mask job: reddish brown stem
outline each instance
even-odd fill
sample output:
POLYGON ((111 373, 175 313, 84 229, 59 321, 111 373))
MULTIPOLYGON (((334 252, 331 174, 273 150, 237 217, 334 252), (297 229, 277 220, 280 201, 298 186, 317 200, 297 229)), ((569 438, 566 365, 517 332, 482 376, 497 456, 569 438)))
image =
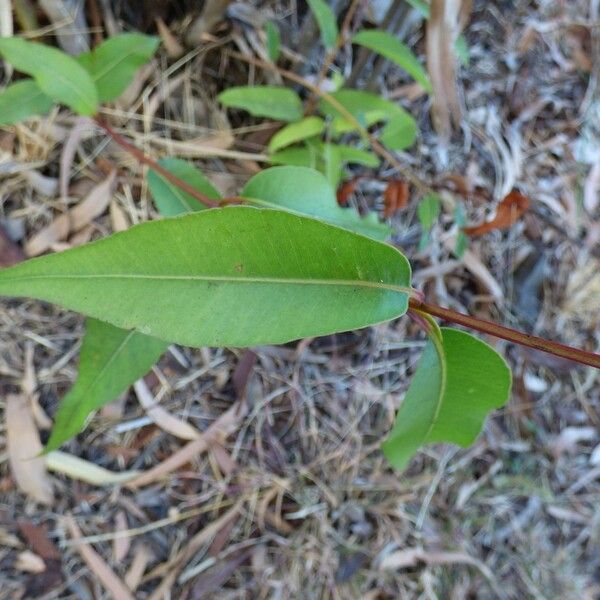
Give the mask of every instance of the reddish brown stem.
POLYGON ((126 139, 101 118, 96 116, 95 121, 112 139, 141 163, 147 165, 171 183, 187 193, 200 203, 208 207, 214 208, 220 205, 219 201, 212 200, 178 177, 160 165, 154 160, 146 155, 138 148, 126 139))
POLYGON ((412 309, 421 311, 446 321, 454 323, 524 346, 548 353, 563 358, 600 369, 600 355, 568 346, 563 344, 520 332, 516 330, 482 319, 477 318, 432 304, 427 303, 411 297, 409 302, 412 309))

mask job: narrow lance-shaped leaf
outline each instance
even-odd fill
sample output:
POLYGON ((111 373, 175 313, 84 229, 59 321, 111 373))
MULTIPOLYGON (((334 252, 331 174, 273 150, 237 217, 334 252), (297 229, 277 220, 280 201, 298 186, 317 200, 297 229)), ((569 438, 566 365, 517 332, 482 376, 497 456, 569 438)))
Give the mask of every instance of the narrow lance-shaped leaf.
POLYGON ((269 57, 272 62, 276 62, 279 57, 280 53, 281 39, 279 29, 277 25, 273 21, 268 21, 266 25, 267 43, 267 50, 269 57))
POLYGON ((55 424, 45 450, 49 451, 57 448, 71 437, 81 431, 90 412, 103 406, 114 399, 136 380, 144 375, 165 351, 168 344, 161 340, 132 331, 128 331, 94 319, 86 319, 86 331, 80 355, 80 363, 77 381, 63 399, 55 418, 55 424))
POLYGON ((0 295, 32 297, 51 302, 126 329, 131 329, 172 342, 192 346, 247 346, 282 343, 304 337, 323 335, 367 326, 400 316, 407 310, 411 268, 405 257, 394 248, 348 231, 287 212, 237 206, 203 211, 194 214, 142 224, 85 246, 31 260, 0 272, 0 295))
POLYGON ((241 86, 228 88, 217 97, 224 106, 235 108, 244 109, 254 116, 286 121, 296 121, 302 118, 302 104, 298 95, 292 89, 276 86, 241 86))
POLYGON ((477 338, 458 330, 442 328, 439 351, 431 340, 426 347, 408 391, 398 412, 395 425, 382 447, 385 455, 394 467, 402 470, 421 446, 429 443, 446 442, 454 443, 464 447, 470 445, 480 432, 484 421, 489 412, 504 405, 508 399, 511 385, 511 372, 504 359, 489 346, 477 338))
POLYGON ((32 116, 43 115, 47 114, 54 104, 54 101, 43 93, 37 84, 32 80, 25 80, 10 85, 0 93, 0 125, 5 125, 17 123, 32 116))
POLYGON ((109 38, 92 51, 81 54, 77 58, 78 62, 89 72, 97 88, 100 102, 112 101, 119 97, 131 82, 136 71, 150 60, 159 45, 159 38, 136 33, 127 33, 109 38))
POLYGON ((335 14, 333 12, 330 6, 323 0, 308 0, 308 3, 318 23, 321 34, 322 41, 327 48, 333 48, 336 43, 338 35, 338 31, 335 14))
POLYGON ((379 222, 375 213, 371 213, 366 217, 361 217, 354 208, 342 208, 338 205, 334 189, 322 174, 312 169, 294 166, 282 166, 268 169, 260 172, 251 178, 241 192, 241 196, 256 204, 293 211, 297 213, 316 217, 327 222, 379 240, 385 240, 391 235, 391 229, 386 225, 379 222))
POLYGON ((54 47, 13 37, 14 38, 0 38, 0 54, 17 70, 30 75, 45 94, 54 100, 70 107, 81 115, 91 115, 96 112, 98 103, 97 90, 88 72, 72 57, 54 47))
POLYGON ((325 124, 322 118, 313 116, 309 116, 295 123, 291 123, 280 130, 274 135, 270 141, 268 149, 272 153, 285 147, 320 134, 325 130, 325 124))
POLYGON ((409 47, 404 44, 395 36, 385 31, 369 30, 364 30, 357 33, 353 38, 353 42, 370 49, 387 58, 403 69, 417 81, 428 92, 432 91, 431 84, 425 70, 417 58, 412 52, 409 47))

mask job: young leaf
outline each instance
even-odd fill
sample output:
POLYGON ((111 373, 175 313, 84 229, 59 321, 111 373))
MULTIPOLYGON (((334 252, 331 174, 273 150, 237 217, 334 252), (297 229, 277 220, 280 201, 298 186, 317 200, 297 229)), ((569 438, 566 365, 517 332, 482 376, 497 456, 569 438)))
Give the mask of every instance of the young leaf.
POLYGON ((439 216, 441 203, 439 197, 435 194, 428 194, 420 202, 417 209, 417 214, 423 230, 419 246, 419 250, 422 251, 426 248, 429 242, 429 233, 439 216))
MULTIPOLYGON (((330 94, 351 113, 363 126, 367 127, 382 121, 387 122, 381 133, 381 141, 393 150, 400 150, 408 147, 414 143, 417 133, 417 126, 413 117, 398 105, 375 94, 359 90, 343 89, 330 94)), ((332 128, 334 135, 339 135, 356 129, 356 125, 343 117, 336 108, 323 99, 320 103, 320 110, 324 115, 333 117, 332 128)))
POLYGON ((41 115, 48 113, 54 104, 54 101, 43 93, 37 84, 32 80, 24 80, 10 85, 0 93, 0 125, 5 125, 17 123, 32 116, 41 115))
POLYGON ((97 87, 100 102, 108 102, 117 99, 131 82, 136 71, 150 60, 157 48, 160 41, 158 37, 153 37, 137 33, 125 33, 108 39, 93 50, 79 55, 77 60, 90 74, 97 87))
POLYGON ((321 147, 313 143, 307 143, 305 144, 286 148, 270 155, 269 160, 272 164, 304 167, 308 168, 321 170, 322 166, 321 147))
POLYGON ((281 41, 279 29, 275 23, 269 20, 266 25, 267 43, 267 50, 270 60, 275 63, 279 57, 280 51, 281 41))
POLYGON ((261 117, 267 117, 275 120, 296 121, 302 118, 302 104, 298 95, 292 89, 276 86, 241 86, 229 88, 219 94, 218 98, 221 103, 228 107, 244 109, 254 116, 261 117))
POLYGON ((417 58, 408 47, 404 44, 395 36, 385 31, 371 30, 363 30, 354 35, 353 42, 370 49, 387 58, 403 69, 417 81, 427 92, 431 93, 432 89, 426 72, 417 58))
POLYGON ((308 4, 316 19, 321 33, 321 38, 326 48, 333 48, 336 43, 338 35, 338 30, 335 15, 329 5, 323 0, 308 0, 308 4))
POLYGON ((270 153, 274 153, 282 148, 298 142, 321 134, 326 126, 322 118, 313 116, 309 116, 295 123, 291 123, 280 130, 274 135, 270 141, 268 149, 270 153))
POLYGON ((55 424, 45 450, 49 451, 57 448, 70 438, 81 431, 89 414, 105 405, 127 389, 134 381, 143 376, 166 350, 168 346, 166 342, 134 331, 121 329, 95 319, 86 319, 86 331, 80 355, 79 372, 76 382, 62 401, 56 415, 55 424))
POLYGON ((233 206, 140 224, 128 230, 80 247, 27 261, 0 272, 0 294, 21 297, 31 297, 55 303, 124 329, 131 329, 171 342, 191 346, 248 346, 283 343, 291 340, 360 328, 400 316, 407 311, 411 268, 405 257, 394 248, 346 230, 285 211, 233 206))
POLYGON ((34 42, 27 41, 21 38, 0 38, 0 54, 17 70, 32 76, 42 92, 57 102, 65 104, 81 115, 91 115, 96 112, 98 103, 97 90, 89 74, 74 58, 53 47, 34 42))
POLYGON ((359 164, 369 167, 374 168, 378 167, 380 163, 379 158, 373 153, 367 150, 363 150, 350 145, 338 145, 342 161, 346 163, 359 164))
MULTIPOLYGON (((148 174, 148 184, 156 205, 160 213, 165 217, 175 216, 189 212, 194 212, 206 208, 193 197, 162 177, 159 173, 150 170, 148 174)), ((217 200, 222 197, 219 193, 199 170, 192 164, 181 159, 169 157, 158 161, 160 165, 181 179, 187 182, 197 190, 212 199, 217 200)))
POLYGON ((378 222, 376 214, 371 212, 367 217, 361 217, 354 208, 345 209, 338 205, 334 189, 322 174, 312 169, 295 166, 281 166, 264 170, 253 176, 242 190, 241 195, 256 204, 272 208, 278 208, 318 218, 324 221, 379 240, 385 240, 391 235, 391 229, 386 225, 378 222))
POLYGON ((489 346, 477 338, 458 330, 441 328, 441 347, 439 352, 431 340, 427 345, 405 398, 398 412, 395 425, 382 447, 385 455, 393 466, 399 469, 404 468, 418 449, 427 443, 450 442, 464 447, 471 444, 480 432, 488 412, 504 405, 509 397, 511 385, 511 372, 504 359, 489 346))

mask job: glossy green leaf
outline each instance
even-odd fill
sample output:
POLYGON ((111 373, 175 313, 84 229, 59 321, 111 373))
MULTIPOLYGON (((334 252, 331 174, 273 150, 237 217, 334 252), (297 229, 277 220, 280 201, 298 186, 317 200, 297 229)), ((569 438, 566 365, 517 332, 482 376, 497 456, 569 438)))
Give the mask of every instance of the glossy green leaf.
POLYGON ((379 158, 371 151, 360 149, 353 146, 345 145, 338 145, 343 163, 360 164, 369 167, 374 168, 379 166, 380 162, 379 158))
POLYGON ((86 331, 81 350, 78 377, 74 385, 63 399, 55 418, 55 424, 45 450, 49 451, 57 448, 70 438, 81 431, 89 414, 105 405, 122 393, 135 381, 144 375, 167 349, 168 344, 161 340, 133 331, 124 330, 94 319, 86 319, 86 331))
POLYGON ((333 48, 337 41, 338 33, 338 29, 335 15, 329 5, 323 0, 307 0, 311 10, 313 13, 318 23, 322 41, 327 48, 333 48))
POLYGON ((298 95, 292 89, 275 86, 241 86, 228 88, 217 97, 224 106, 246 110, 254 116, 286 121, 296 121, 302 118, 302 104, 298 95))
POLYGON ((89 72, 98 90, 98 94, 100 102, 106 102, 114 100, 120 96, 132 81, 136 71, 150 60, 159 45, 159 38, 136 33, 125 33, 108 39, 93 50, 82 54, 77 57, 78 62, 89 72))
POLYGON ((393 247, 343 229, 285 211, 232 206, 141 224, 101 240, 59 253, 32 259, 0 272, 0 295, 31 297, 54 303, 125 329, 131 329, 175 343, 191 346, 248 346, 283 343, 291 340, 360 328, 400 316, 407 310, 411 268, 405 257, 393 247))
POLYGON ((43 93, 37 84, 32 80, 25 80, 10 85, 0 93, 0 125, 5 125, 17 123, 32 116, 41 115, 48 113, 54 104, 54 101, 43 93))
POLYGON ((314 116, 310 116, 296 122, 285 126, 274 135, 270 141, 268 149, 271 154, 283 148, 303 140, 319 135, 324 131, 325 125, 323 119, 314 116))
POLYGON ((391 229, 385 224, 379 222, 374 212, 362 218, 354 208, 342 208, 338 205, 334 189, 322 174, 312 169, 294 166, 282 166, 264 170, 252 177, 243 189, 241 195, 246 198, 251 198, 255 204, 275 208, 280 208, 297 213, 316 217, 324 221, 379 240, 386 240, 391 234, 391 229))
MULTIPOLYGON (((381 122, 387 122, 380 135, 381 141, 391 149, 396 150, 405 149, 413 144, 417 135, 417 125, 413 117, 398 105, 375 94, 359 90, 343 89, 330 95, 341 104, 365 127, 381 122)), ((322 113, 333 118, 332 129, 334 135, 340 135, 347 132, 356 130, 356 125, 343 117, 335 107, 328 103, 326 99, 322 99, 320 103, 320 109, 322 113)))
POLYGON ((32 76, 42 92, 57 102, 65 104, 81 115, 91 115, 96 112, 98 103, 97 91, 94 83, 87 71, 78 63, 76 59, 53 47, 34 42, 27 41, 21 38, 0 38, 0 54, 17 70, 32 76))
POLYGON ((267 43, 267 50, 269 57, 272 62, 276 62, 279 58, 280 52, 281 41, 279 29, 275 23, 269 20, 266 25, 267 43))
MULTIPOLYGON (((206 208, 192 196, 165 179, 157 172, 150 170, 148 174, 148 184, 156 205, 161 214, 168 217, 201 210, 206 208)), ((160 165, 211 199, 218 200, 222 197, 218 192, 200 171, 192 164, 181 159, 169 157, 157 161, 160 165)))
POLYGON ((504 359, 489 346, 477 338, 458 330, 441 328, 441 355, 431 341, 427 345, 409 389, 398 412, 395 425, 383 447, 384 454, 395 468, 402 469, 421 446, 429 443, 448 442, 465 447, 471 444, 480 432, 487 414, 505 404, 509 397, 511 385, 511 372, 504 359))
POLYGON ((362 30, 355 35, 353 39, 354 43, 370 49, 379 54, 389 59, 404 70, 423 86, 425 90, 431 93, 432 89, 428 76, 418 59, 412 52, 409 47, 404 44, 395 36, 385 31, 371 30, 362 30))

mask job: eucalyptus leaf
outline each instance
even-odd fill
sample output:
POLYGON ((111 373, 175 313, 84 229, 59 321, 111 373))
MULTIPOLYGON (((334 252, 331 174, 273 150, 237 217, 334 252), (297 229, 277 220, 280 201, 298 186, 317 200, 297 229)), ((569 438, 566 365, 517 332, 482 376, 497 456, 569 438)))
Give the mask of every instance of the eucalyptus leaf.
POLYGON ((371 213, 366 217, 361 217, 354 208, 342 208, 338 205, 334 189, 322 174, 312 169, 294 166, 281 166, 271 168, 260 172, 251 178, 241 192, 241 196, 248 199, 255 204, 273 208, 279 208, 301 214, 315 217, 332 224, 380 240, 386 240, 391 234, 391 229, 385 224, 379 222, 375 213, 371 213))
POLYGON ((261 117, 266 117, 277 120, 288 121, 296 121, 302 118, 302 104, 298 95, 292 89, 275 86, 239 86, 229 88, 219 94, 218 99, 223 105, 233 108, 244 109, 254 116, 261 117))
POLYGON ((54 104, 54 101, 43 93, 34 80, 24 80, 10 85, 0 93, 0 125, 5 125, 17 123, 32 116, 43 115, 47 114, 54 104))
POLYGON ((105 405, 122 393, 135 381, 144 375, 167 349, 168 343, 134 331, 128 331, 91 318, 86 320, 86 333, 84 337, 80 355, 78 379, 62 401, 55 418, 55 424, 45 450, 49 451, 58 448, 67 440, 81 431, 89 414, 105 405))
POLYGON ((448 442, 465 447, 471 444, 480 432, 487 414, 505 404, 509 397, 511 385, 511 372, 503 358, 489 346, 480 340, 462 331, 442 327, 440 350, 431 340, 427 345, 410 386, 396 417, 396 422, 389 436, 382 446, 384 454, 394 467, 402 470, 421 446, 431 443, 448 442))
POLYGON ((15 69, 31 76, 44 94, 56 101, 65 104, 81 115, 92 115, 97 111, 98 99, 96 87, 88 72, 78 63, 76 59, 53 47, 34 42, 27 41, 21 38, 13 37, 9 38, 0 38, 0 53, 15 69))
POLYGON ((432 87, 426 72, 417 58, 412 52, 409 47, 404 44, 395 36, 385 31, 371 30, 363 30, 354 35, 353 42, 357 44, 370 49, 387 58, 403 69, 417 81, 427 92, 432 93, 432 87))
MULTIPOLYGON (((168 217, 201 210, 205 208, 197 199, 167 180, 158 173, 150 169, 148 175, 148 184, 156 205, 162 215, 168 217)), ((211 199, 216 200, 221 199, 221 195, 199 170, 192 163, 176 158, 170 157, 158 160, 160 165, 211 199)))
POLYGON ((270 141, 268 149, 271 154, 283 148, 298 142, 321 134, 325 128, 325 124, 322 118, 314 116, 310 116, 296 122, 285 126, 274 135, 270 141))
POLYGON ((31 297, 60 305, 124 329, 133 330, 171 342, 191 346, 248 346, 283 343, 300 338, 323 335, 364 327, 400 316, 407 311, 411 268, 405 257, 393 247, 343 229, 285 211, 233 206, 140 224, 104 239, 59 253, 32 259, 0 272, 0 295, 31 297))
POLYGON ((136 33, 125 33, 108 39, 93 50, 82 54, 77 57, 78 62, 89 72, 97 88, 100 102, 106 102, 114 100, 120 96, 132 81, 136 71, 150 60, 159 45, 159 38, 136 33))
POLYGON ((338 29, 335 15, 329 5, 323 0, 307 0, 311 10, 315 17, 319 26, 322 41, 327 48, 333 48, 337 41, 338 33, 338 29))

